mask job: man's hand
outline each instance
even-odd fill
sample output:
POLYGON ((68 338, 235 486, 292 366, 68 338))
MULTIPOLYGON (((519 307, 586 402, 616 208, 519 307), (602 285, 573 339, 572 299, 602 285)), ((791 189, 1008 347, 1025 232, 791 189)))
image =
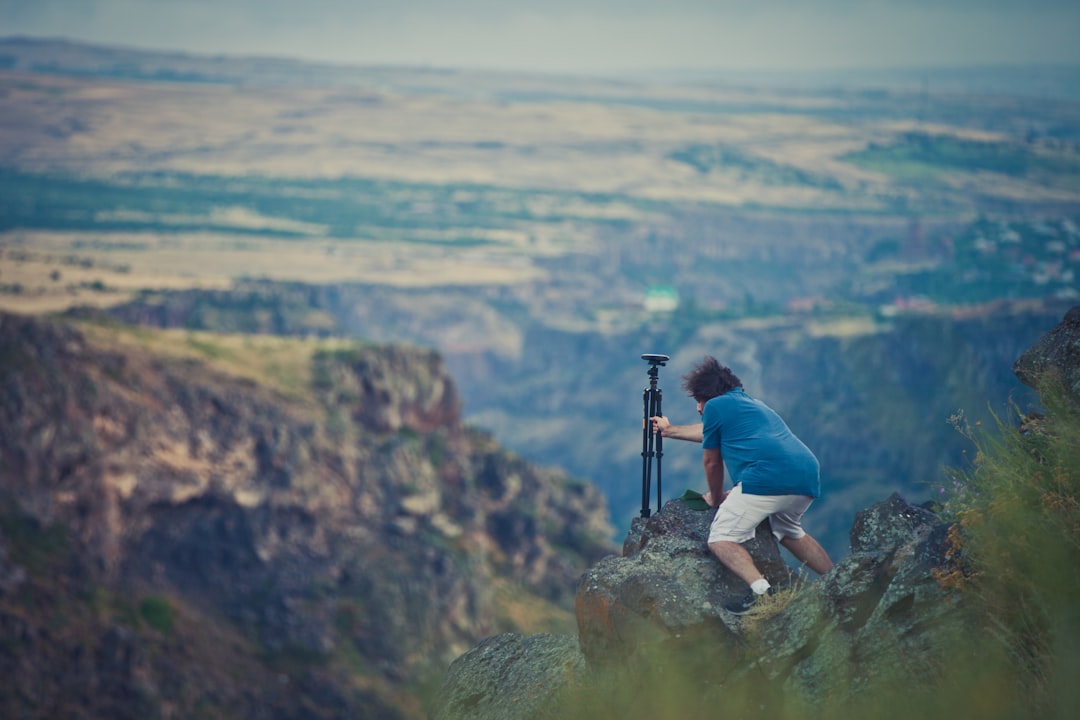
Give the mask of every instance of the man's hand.
POLYGON ((711 507, 716 507, 723 503, 727 496, 729 492, 724 492, 721 494, 719 502, 715 503, 713 501, 713 495, 711 490, 703 495, 703 498, 707 504, 711 507))
POLYGON ((654 416, 650 418, 653 433, 658 433, 661 437, 702 443, 702 424, 698 423, 690 425, 672 425, 666 416, 654 416))

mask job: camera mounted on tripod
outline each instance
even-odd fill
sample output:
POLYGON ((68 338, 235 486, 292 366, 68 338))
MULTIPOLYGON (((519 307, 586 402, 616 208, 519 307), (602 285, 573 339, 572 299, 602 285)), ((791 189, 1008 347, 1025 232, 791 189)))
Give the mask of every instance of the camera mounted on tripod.
POLYGON ((657 508, 658 512, 662 504, 661 472, 662 446, 662 436, 660 432, 653 432, 651 417, 662 416, 662 391, 658 387, 658 370, 670 360, 668 355, 647 353, 640 356, 649 364, 648 374, 649 384, 645 389, 643 395, 644 414, 643 421, 642 457, 643 461, 642 476, 642 500, 641 517, 646 518, 651 516, 650 495, 653 458, 656 464, 657 508))

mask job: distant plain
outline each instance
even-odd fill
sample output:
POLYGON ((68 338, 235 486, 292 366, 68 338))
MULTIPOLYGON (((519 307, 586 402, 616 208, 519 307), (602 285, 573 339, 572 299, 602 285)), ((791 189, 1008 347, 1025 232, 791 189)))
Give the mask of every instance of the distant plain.
POLYGON ((0 74, 0 158, 8 199, 0 234, 0 306, 14 311, 54 310, 75 304, 113 304, 142 288, 222 287, 238 277, 386 284, 390 286, 503 285, 542 280, 548 272, 537 259, 597 249, 597 239, 615 233, 665 235, 688 212, 734 211, 760 215, 850 217, 869 224, 888 217, 961 222, 989 209, 1080 207, 1080 108, 1076 102, 1034 98, 927 93, 925 87, 789 89, 712 83, 679 84, 373 68, 337 69, 332 75, 247 82, 205 70, 199 58, 174 58, 172 76, 141 55, 105 63, 64 57, 63 46, 47 72, 29 56, 0 74), (27 190, 27 178, 76 178, 90 207, 46 208, 49 220, 29 217, 49 199, 27 190), (376 216, 328 219, 325 214, 361 203, 377 206, 376 216), (993 160, 1004 156, 1023 166, 1019 172, 993 160), (65 62, 83 71, 61 71, 65 62))

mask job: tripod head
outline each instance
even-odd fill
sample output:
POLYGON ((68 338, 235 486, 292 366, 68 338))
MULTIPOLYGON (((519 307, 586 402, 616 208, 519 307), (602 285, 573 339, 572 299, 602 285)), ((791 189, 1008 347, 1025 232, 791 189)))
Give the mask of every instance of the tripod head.
POLYGON ((647 354, 641 354, 641 358, 654 367, 659 366, 665 366, 666 362, 670 360, 669 356, 661 354, 647 354))
POLYGON ((670 360, 669 356, 661 354, 647 354, 640 355, 642 359, 649 363, 649 367, 648 374, 654 385, 658 376, 658 367, 666 366, 666 362, 670 360))

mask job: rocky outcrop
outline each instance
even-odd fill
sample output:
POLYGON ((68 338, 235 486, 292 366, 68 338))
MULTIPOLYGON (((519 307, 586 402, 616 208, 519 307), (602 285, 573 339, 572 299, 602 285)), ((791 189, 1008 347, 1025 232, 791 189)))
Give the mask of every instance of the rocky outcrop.
POLYGON ((199 360, 144 350, 125 330, 0 315, 0 576, 0 626, 20 639, 18 657, 0 667, 7 688, 37 688, 27 696, 0 691, 0 715, 28 717, 63 715, 73 697, 99 716, 137 689, 139 717, 153 716, 169 705, 188 717, 223 712, 240 717, 418 716, 420 708, 401 690, 486 637, 530 620, 501 609, 495 590, 501 584, 569 613, 576 581, 585 567, 611 551, 605 503, 591 486, 526 462, 460 422, 460 398, 435 353, 411 347, 352 345, 309 357, 310 388, 285 394, 273 385, 213 369, 199 360), (59 616, 68 630, 54 631, 59 616))
POLYGON ((851 530, 851 555, 839 561, 828 575, 798 592, 785 610, 760 628, 760 654, 755 667, 814 703, 854 696, 881 680, 922 683, 936 670, 944 650, 964 628, 966 620, 953 596, 935 577, 953 566, 947 537, 949 526, 924 507, 912 506, 896 494, 858 514, 851 530))
MULTIPOLYGON (((745 585, 708 554, 705 538, 711 512, 690 510, 681 500, 673 500, 647 521, 635 521, 620 557, 606 557, 584 574, 576 601, 580 646, 587 669, 576 666, 563 683, 547 680, 556 668, 544 665, 542 656, 496 651, 499 644, 481 647, 457 659, 449 671, 434 720, 495 717, 519 719, 548 717, 544 708, 562 707, 588 696, 610 692, 610 672, 626 678, 673 680, 673 671, 700 696, 702 707, 722 707, 709 699, 765 680, 811 704, 853 697, 876 681, 933 672, 934 659, 965 619, 947 591, 934 579, 934 570, 950 565, 947 527, 928 509, 910 505, 896 494, 859 514, 851 529, 851 553, 823 578, 810 582, 786 568, 765 522, 748 546, 758 565, 779 585, 789 587, 789 603, 774 615, 755 620, 752 627, 721 609, 722 599, 745 592, 745 585), (534 699, 527 706, 512 700, 521 696, 534 699)), ((625 712, 626 702, 607 697, 596 704, 610 709, 614 718, 625 712)), ((775 692, 761 696, 762 707, 778 696, 775 692)), ((513 639, 514 647, 528 647, 528 639, 513 639)), ((574 638, 563 638, 560 646, 574 648, 574 638)))
POLYGON ((557 699, 578 686, 588 674, 588 667, 573 636, 544 634, 527 636, 508 633, 486 639, 451 665, 444 688, 434 712, 436 718, 468 718, 472 720, 512 720, 523 718, 562 720, 561 707, 557 699))
MULTIPOLYGON (((704 644, 730 642, 731 632, 721 608, 724 601, 745 595, 746 584, 717 561, 707 548, 708 529, 716 510, 694 510, 681 500, 672 500, 650 519, 634 518, 620 556, 608 556, 588 570, 579 583, 575 604, 581 649, 592 667, 626 662, 639 653, 651 654, 658 645, 679 644, 691 637, 704 644)), ((755 564, 772 583, 783 588, 791 582, 791 572, 781 558, 779 548, 766 522, 759 525, 755 537, 744 545, 755 560, 755 564)))
POLYGON ((1037 388, 1047 374, 1060 381, 1064 390, 1076 403, 1080 403, 1080 306, 1075 306, 1067 312, 1062 321, 1019 357, 1013 366, 1014 373, 1022 382, 1031 387, 1037 388))

